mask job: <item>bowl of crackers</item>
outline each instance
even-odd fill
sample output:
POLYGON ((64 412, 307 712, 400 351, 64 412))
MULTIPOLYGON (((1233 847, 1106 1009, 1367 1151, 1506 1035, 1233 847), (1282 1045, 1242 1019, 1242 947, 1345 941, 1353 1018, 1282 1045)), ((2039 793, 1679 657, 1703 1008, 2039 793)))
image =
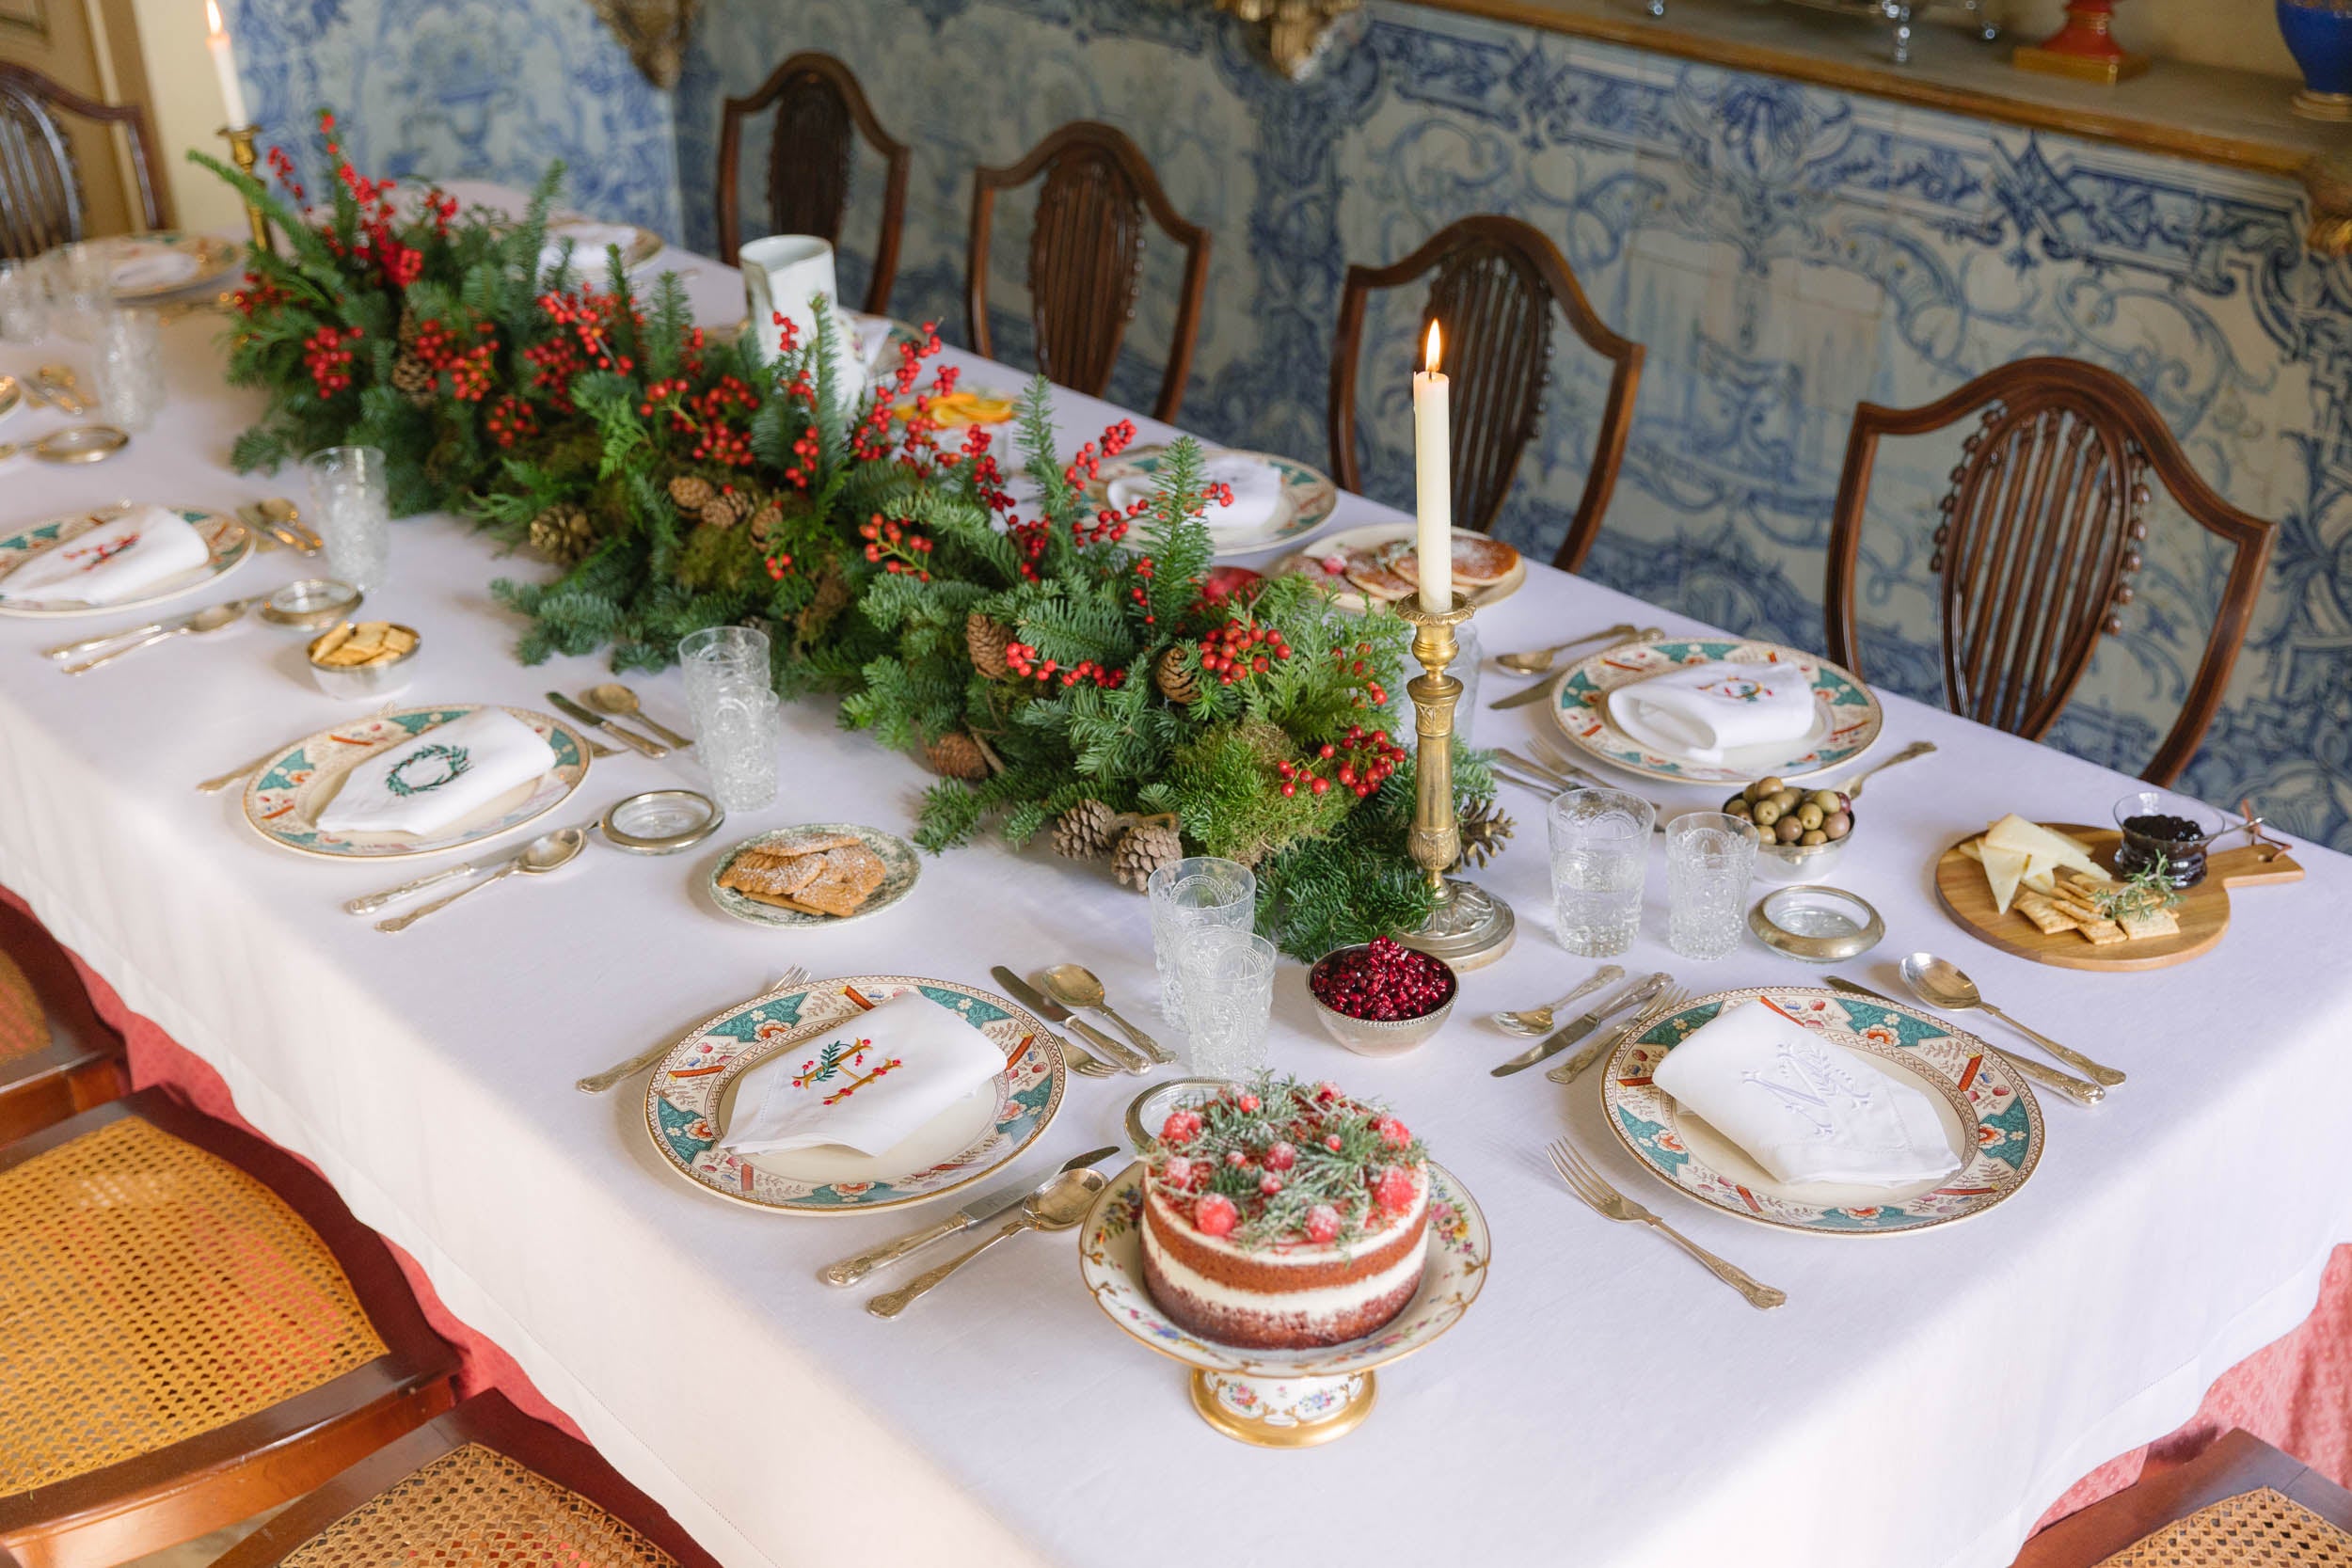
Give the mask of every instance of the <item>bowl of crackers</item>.
POLYGON ((744 841, 727 851, 708 878, 708 892, 723 912, 752 923, 794 927, 836 924, 877 912, 902 898, 919 873, 919 860, 911 844, 878 830, 854 824, 826 823, 774 830, 744 841))
POLYGON ((412 628, 385 621, 357 622, 343 621, 310 642, 305 653, 313 679, 323 691, 335 698, 359 699, 391 694, 406 688, 414 673, 410 663, 421 647, 421 635, 412 628))

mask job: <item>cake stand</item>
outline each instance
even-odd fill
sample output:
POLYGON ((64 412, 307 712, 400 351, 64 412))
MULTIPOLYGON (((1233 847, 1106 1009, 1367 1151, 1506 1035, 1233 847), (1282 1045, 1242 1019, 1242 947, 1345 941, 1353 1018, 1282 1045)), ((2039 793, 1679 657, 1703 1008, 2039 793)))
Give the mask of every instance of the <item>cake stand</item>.
POLYGON ((1100 1194, 1081 1227, 1080 1268, 1087 1287, 1114 1323, 1151 1349, 1188 1366, 1194 1409, 1216 1430, 1240 1441, 1265 1448, 1306 1448, 1331 1441, 1357 1428, 1372 1412, 1378 1389, 1374 1370, 1422 1349, 1458 1323, 1483 1287, 1492 1250, 1484 1215, 1455 1177, 1433 1163, 1427 1259, 1420 1289, 1403 1311, 1377 1333, 1340 1344, 1301 1351, 1265 1351, 1221 1345, 1196 1337, 1168 1320, 1144 1284, 1140 1242, 1143 1166, 1132 1165, 1100 1194))

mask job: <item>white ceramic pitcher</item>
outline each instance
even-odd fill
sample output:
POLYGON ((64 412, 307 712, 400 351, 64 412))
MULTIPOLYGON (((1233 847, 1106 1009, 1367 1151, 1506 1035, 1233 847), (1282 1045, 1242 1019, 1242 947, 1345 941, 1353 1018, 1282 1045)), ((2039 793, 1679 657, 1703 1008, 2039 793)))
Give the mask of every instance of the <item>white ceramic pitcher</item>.
POLYGON ((840 310, 833 245, 819 237, 775 234, 742 245, 738 256, 747 296, 749 327, 763 362, 772 361, 779 354, 775 315, 779 313, 796 327, 800 343, 808 344, 815 340, 817 300, 828 301, 838 345, 834 367, 847 394, 853 397, 864 388, 866 375, 853 325, 840 310))

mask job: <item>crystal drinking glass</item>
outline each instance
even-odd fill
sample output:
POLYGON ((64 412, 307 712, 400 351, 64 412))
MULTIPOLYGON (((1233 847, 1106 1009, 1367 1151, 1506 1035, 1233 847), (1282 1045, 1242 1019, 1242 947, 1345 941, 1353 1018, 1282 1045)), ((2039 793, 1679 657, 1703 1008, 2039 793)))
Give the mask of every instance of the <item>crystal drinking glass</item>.
POLYGON ((1665 826, 1669 896, 1669 945, 1676 954, 1693 960, 1711 960, 1729 956, 1739 945, 1745 922, 1746 895, 1757 856, 1756 831, 1750 822, 1720 813, 1693 812, 1674 818, 1665 826))
POLYGON ((1155 960, 1161 990, 1161 1014, 1181 1028, 1184 1019, 1177 958, 1177 941, 1185 931, 1205 927, 1249 930, 1254 923, 1256 886, 1253 873, 1238 863, 1215 857, 1191 857, 1154 869, 1147 884, 1155 960))
POLYGON ((313 500, 310 520, 324 540, 328 576, 370 593, 383 586, 388 570, 389 522, 387 458, 379 448, 344 446, 323 449, 304 459, 313 500))
POLYGON ((49 329, 48 276, 42 263, 35 260, 0 261, 0 339, 25 343, 45 337, 49 329))
POLYGON ((1265 1069, 1276 958, 1274 943, 1251 931, 1202 925, 1183 931, 1176 942, 1190 1070, 1199 1076, 1248 1080, 1265 1069))
POLYGON ((74 242, 59 247, 43 259, 50 269, 50 290, 52 309, 68 334, 87 341, 95 339, 100 319, 114 309, 112 277, 113 250, 103 242, 74 242))
POLYGON ((106 420, 128 431, 146 429, 164 403, 166 394, 159 341, 158 318, 150 311, 132 309, 109 309, 97 316, 94 333, 96 358, 95 392, 106 420))
POLYGON ((1568 952, 1581 956, 1607 957, 1626 952, 1638 931, 1655 809, 1641 798, 1614 790, 1577 789, 1561 794, 1549 804, 1548 815, 1557 939, 1568 952))
POLYGON ((712 778, 714 793, 722 808, 735 812, 755 810, 771 803, 777 794, 781 703, 772 688, 768 635, 751 626, 720 626, 693 632, 681 641, 678 649, 699 757, 712 778))

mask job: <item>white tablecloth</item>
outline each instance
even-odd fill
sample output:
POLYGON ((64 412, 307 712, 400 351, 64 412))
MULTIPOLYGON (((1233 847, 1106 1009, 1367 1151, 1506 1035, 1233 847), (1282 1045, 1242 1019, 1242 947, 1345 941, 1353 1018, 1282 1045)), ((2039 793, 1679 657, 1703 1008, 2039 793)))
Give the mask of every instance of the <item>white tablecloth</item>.
MULTIPOLYGON (((1931 736, 1943 751, 1871 784, 1858 841, 1834 879, 1879 905, 1891 936, 1851 973, 1888 987, 1892 959, 1921 946, 1957 958, 1997 1002, 2132 1073, 2096 1113, 2044 1096, 2049 1151, 2023 1193, 1978 1222, 1901 1238, 1813 1238, 1750 1227, 1666 1196, 1613 1148, 1593 1088, 1486 1074, 1513 1046, 1478 1019, 1549 997, 1591 969, 1551 942, 1541 802, 1512 792, 1518 840, 1480 879, 1515 903, 1522 935, 1506 961, 1468 977, 1457 1022, 1421 1053, 1383 1063, 1348 1056, 1315 1029, 1297 965, 1280 972, 1274 1061, 1390 1100, 1485 1207, 1497 1246, 1486 1294, 1445 1342, 1386 1373, 1373 1419, 1328 1449, 1272 1454, 1231 1443, 1192 1415, 1179 1370, 1110 1326, 1079 1286, 1070 1237, 1021 1239, 890 1323, 815 1278, 818 1264, 907 1227, 908 1213, 818 1222, 751 1212, 691 1188, 658 1163, 643 1131, 642 1085, 593 1100, 570 1081, 677 1031, 800 960, 820 973, 913 970, 985 985, 988 965, 1078 958, 1145 1011, 1153 990, 1145 904, 1093 869, 987 843, 927 863, 917 894, 884 917, 834 930, 783 933, 727 921, 692 891, 710 856, 635 860, 598 846, 553 879, 508 884, 395 939, 336 908, 404 868, 327 864, 268 846, 192 782, 353 711, 308 685, 295 636, 256 623, 68 679, 35 657, 69 623, 0 619, 0 879, 175 1038, 217 1067, 254 1124, 323 1167, 360 1216, 421 1259, 449 1307, 505 1347, 618 1466, 728 1563, 1182 1565, 1318 1558, 1677 1568, 2000 1568, 2041 1510, 2084 1471, 2183 1420, 2211 1378, 2302 1319, 2331 1243, 2352 1236, 2352 976, 2333 954, 2352 916, 2352 863, 2305 847, 2306 883, 2244 894, 2218 953, 2150 974, 2081 975, 2003 957, 1957 930, 1931 901, 1934 850, 2000 812, 2096 821, 2127 780, 1893 697, 1883 748, 1931 736), (1606 1224, 1569 1199, 1539 1151, 1565 1124, 1609 1175, 1792 1299, 1758 1315, 1653 1234, 1606 1224)), ((397 524, 390 581, 367 606, 425 633, 414 699, 528 703, 599 677, 595 659, 522 668, 487 579, 532 573, 446 517, 397 524)), ((230 476, 222 458, 255 401, 219 386, 208 320, 167 329, 174 405, 119 460, 82 469, 11 463, 0 521, 126 498, 229 507, 300 481, 230 476)), ((727 826, 724 840, 795 821, 855 818, 903 831, 929 777, 804 702, 787 708, 783 799, 727 826)), ((1523 591, 1478 618, 1487 650, 1528 646, 1616 621, 1687 623, 1537 565, 1523 591)), ((1643 937, 1625 963, 1727 988, 1812 975, 1753 944, 1710 966, 1678 962, 1663 948, 1663 878, 1655 862, 1643 937)), ((1113 1139, 1137 1080, 1078 1080, 1037 1162, 1113 1139)), ((627 754, 599 762, 565 821, 698 770, 627 754)), ((1479 715, 1479 737, 1504 740, 1547 722, 1540 708, 1479 715)), ((701 262, 706 321, 734 319, 732 275, 701 262)), ((305 571, 278 552, 223 585, 248 594, 305 571)), ((638 683, 650 708, 675 725, 685 709, 675 672, 638 683)), ((0 368, 88 359, 81 344, 0 349, 0 368)), ((1117 413, 1073 395, 1060 408, 1073 443, 1117 413)), ((22 441, 59 418, 20 411, 1 436, 22 441)), ((967 386, 1015 387, 1014 373, 975 364, 967 386)), ((1340 525, 1384 515, 1349 497, 1340 525)))

